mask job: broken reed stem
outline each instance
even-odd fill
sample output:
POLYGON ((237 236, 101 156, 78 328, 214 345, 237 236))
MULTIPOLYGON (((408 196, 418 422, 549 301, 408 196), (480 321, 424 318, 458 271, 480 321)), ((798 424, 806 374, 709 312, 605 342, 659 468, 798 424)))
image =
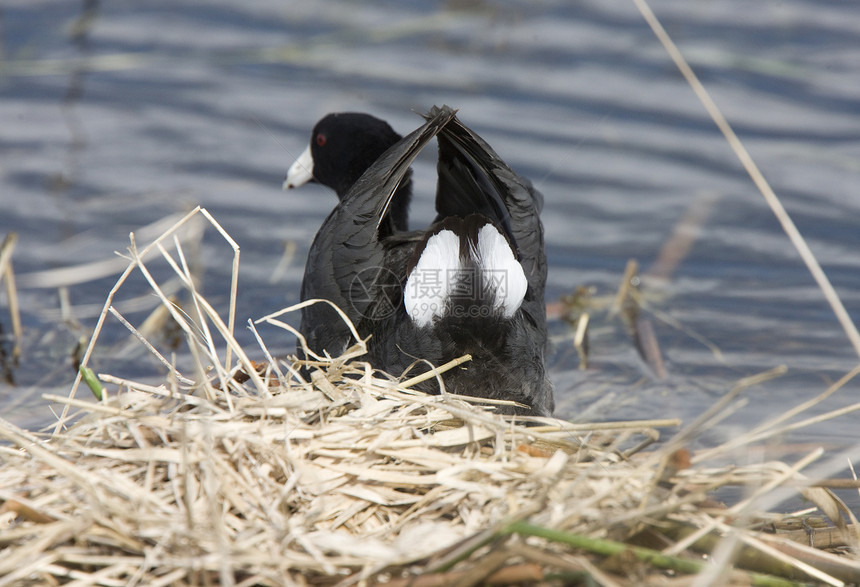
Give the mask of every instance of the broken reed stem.
MULTIPOLYGON (((240 247, 236 242, 211 215, 204 207, 201 211, 202 215, 212 224, 234 251, 231 273, 230 295, 228 309, 228 317, 227 330, 231 339, 234 333, 237 298, 240 253, 240 247)), ((227 372, 231 363, 231 349, 228 345, 225 355, 224 364, 224 368, 227 372)))
POLYGON ((430 370, 420 375, 411 378, 398 384, 398 387, 407 388, 440 375, 445 372, 462 364, 472 360, 472 356, 468 354, 458 357, 440 366, 430 370))
POLYGON ((860 364, 819 395, 819 396, 792 408, 768 421, 757 426, 751 430, 716 447, 702 451, 693 458, 694 463, 703 461, 713 458, 717 455, 772 437, 778 434, 807 426, 821 420, 832 418, 841 413, 846 413, 860 408, 857 404, 828 413, 807 419, 793 424, 781 426, 786 421, 813 407, 818 405, 843 387, 847 383, 860 373, 860 364))
POLYGON ((130 324, 120 312, 116 310, 114 306, 110 306, 109 311, 122 325, 126 327, 135 338, 164 366, 168 369, 168 371, 182 383, 186 385, 193 385, 194 381, 186 378, 176 369, 174 365, 169 362, 140 332, 137 328, 130 324))
POLYGON ((40 396, 47 401, 59 403, 71 407, 75 407, 92 412, 114 416, 131 415, 126 413, 120 408, 115 407, 100 403, 96 404, 90 401, 61 396, 46 393, 40 396))
POLYGON ((686 208, 682 216, 676 223, 670 236, 664 243, 657 255, 657 257, 645 273, 650 277, 665 281, 669 281, 677 268, 688 255, 700 233, 717 199, 713 193, 706 193, 705 195, 696 197, 686 208))
MULTIPOLYGON (((652 420, 642 420, 588 423, 566 422, 549 426, 548 428, 566 431, 584 432, 606 430, 635 430, 651 428, 660 428, 679 427, 683 422, 679 419, 654 419, 652 420)), ((543 430, 543 428, 538 427, 534 430, 543 430)))
MULTIPOLYGON (((81 366, 87 366, 91 355, 99 338, 104 322, 107 317, 114 298, 116 294, 137 265, 136 261, 132 260, 120 276, 108 294, 89 342, 80 363, 81 366)), ((141 252, 141 258, 147 254, 150 250, 180 227, 185 224, 199 212, 201 206, 197 206, 173 225, 170 229, 157 238, 141 252)), ((70 405, 64 405, 63 410, 54 428, 53 434, 57 435, 66 422, 70 405)), ((82 373, 79 369, 69 393, 69 399, 73 399, 82 380, 82 373)))
POLYGON ((718 526, 721 531, 735 535, 740 542, 744 543, 781 564, 796 568, 808 576, 832 586, 837 587, 842 587, 845 583, 821 571, 809 564, 795 557, 788 555, 771 545, 752 536, 737 532, 736 528, 721 522, 718 526))
POLYGON ((797 406, 754 428, 750 433, 754 435, 769 429, 776 429, 778 425, 807 410, 818 405, 833 394, 840 390, 850 381, 860 373, 860 364, 853 369, 838 380, 822 393, 814 398, 797 406))
POLYGON ((807 466, 821 457, 824 453, 824 449, 819 447, 801 459, 791 467, 787 469, 780 474, 756 488, 751 494, 735 504, 727 510, 725 515, 719 517, 718 521, 730 516, 737 517, 747 515, 752 507, 757 504, 758 499, 780 485, 785 481, 793 477, 807 466))
POLYGON ((23 334, 17 295, 17 290, 11 258, 18 238, 16 232, 10 232, 5 238, 0 248, 0 281, 5 281, 11 322, 12 322, 12 331, 16 341, 13 352, 13 357, 16 358, 20 355, 20 342, 23 334))
POLYGON ((650 27, 714 122, 768 204, 780 223, 783 229, 798 252, 827 300, 856 352, 860 357, 860 333, 816 258, 779 199, 730 125, 649 6, 646 0, 632 0, 650 27))
MULTIPOLYGON (((191 324, 196 325, 200 333, 196 339, 201 341, 203 347, 207 350, 210 361, 216 366, 215 370, 220 383, 219 388, 226 392, 228 388, 228 369, 221 365, 207 318, 201 307, 201 298, 197 291, 195 281, 186 261, 184 254, 175 234, 174 243, 179 261, 179 265, 160 243, 158 249, 164 259, 173 270, 182 280, 188 290, 195 313, 193 317, 189 316, 191 324)), ((167 299, 152 278, 150 273, 145 267, 141 259, 138 265, 153 288, 163 300, 167 299)), ((191 337, 193 329, 189 328, 186 332, 191 337)), ((228 404, 232 404, 232 399, 227 395, 228 404)))
POLYGON ((574 347, 577 349, 579 358, 579 370, 586 370, 588 366, 588 353, 587 346, 588 326, 590 318, 588 312, 582 313, 577 321, 577 325, 574 340, 574 347))
POLYGON ((621 312, 627 297, 632 287, 632 280, 636 277, 638 270, 638 262, 634 259, 629 259, 626 265, 624 273, 613 303, 609 311, 609 317, 612 317, 621 312))
POLYGON ((779 366, 761 373, 743 378, 736 382, 732 389, 706 410, 689 425, 679 432, 676 436, 669 440, 667 444, 669 452, 687 443, 714 425, 721 414, 725 412, 730 403, 748 388, 784 374, 788 369, 784 366, 779 366))
MULTIPOLYGON (((196 304, 197 312, 196 321, 193 317, 182 311, 173 304, 152 275, 143 261, 143 257, 137 248, 136 240, 132 232, 129 250, 136 267, 162 302, 163 307, 167 308, 176 323, 184 332, 189 342, 189 347, 195 359, 194 363, 198 373, 198 379, 197 384, 205 394, 211 398, 212 390, 208 384, 204 365, 207 363, 200 358, 201 347, 208 349, 210 358, 214 360, 217 356, 207 322, 196 304)), ((193 300, 197 300, 193 286, 193 280, 190 276, 183 273, 159 242, 156 246, 167 263, 182 280, 189 291, 193 300)), ((214 364, 217 375, 221 380, 222 384, 220 388, 226 392, 225 375, 220 367, 220 363, 216 360, 214 364)), ((228 405, 232 406, 232 398, 227 394, 228 405)))
POLYGON ((328 304, 339 316, 347 326, 354 340, 359 341, 338 358, 343 361, 366 354, 367 338, 363 339, 359 336, 352 322, 344 312, 335 303, 326 299, 317 298, 306 300, 265 316, 254 321, 254 325, 265 322, 290 332, 296 336, 306 357, 311 357, 317 361, 324 363, 331 363, 331 358, 318 355, 308 347, 305 337, 295 328, 277 318, 281 316, 318 303, 328 304))

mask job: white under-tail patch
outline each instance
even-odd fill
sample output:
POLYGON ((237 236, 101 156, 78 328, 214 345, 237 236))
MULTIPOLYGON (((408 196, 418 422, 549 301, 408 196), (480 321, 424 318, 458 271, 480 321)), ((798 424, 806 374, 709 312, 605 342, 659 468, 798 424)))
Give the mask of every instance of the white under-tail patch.
POLYGON ((513 316, 522 303, 527 289, 528 283, 522 267, 517 260, 509 243, 493 224, 487 224, 479 229, 477 247, 472 251, 480 271, 485 295, 493 295, 493 300, 494 309, 501 311, 504 317, 509 318, 513 316))
POLYGON ((434 318, 443 316, 461 268, 459 255, 460 239, 453 231, 445 229, 430 237, 416 265, 408 277, 404 293, 404 306, 408 315, 417 326, 422 327, 431 324, 434 318))

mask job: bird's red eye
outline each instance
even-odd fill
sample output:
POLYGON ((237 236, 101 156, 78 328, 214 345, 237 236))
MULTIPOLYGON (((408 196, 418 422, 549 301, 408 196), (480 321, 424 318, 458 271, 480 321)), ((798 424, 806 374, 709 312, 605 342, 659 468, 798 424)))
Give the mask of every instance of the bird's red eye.
POLYGON ((326 143, 327 139, 326 135, 322 133, 318 133, 315 140, 317 145, 321 147, 323 147, 326 143))

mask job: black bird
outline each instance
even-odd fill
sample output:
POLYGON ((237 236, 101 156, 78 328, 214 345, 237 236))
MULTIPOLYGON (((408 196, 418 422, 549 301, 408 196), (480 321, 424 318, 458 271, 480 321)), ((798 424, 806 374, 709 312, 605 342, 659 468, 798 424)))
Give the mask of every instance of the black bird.
MULTIPOLYGON (((409 135, 387 146, 382 139, 368 139, 368 125, 376 127, 381 121, 367 116, 362 123, 337 124, 338 116, 327 115, 314 129, 309 150, 291 169, 283 186, 294 187, 297 165, 337 191, 340 200, 317 233, 310 250, 301 292, 302 300, 320 298, 332 301, 350 317, 361 337, 372 335, 368 346, 369 360, 373 366, 397 375, 411 366, 426 370, 427 362, 438 366, 469 352, 473 360, 442 375, 447 392, 519 402, 526 407, 499 411, 533 415, 551 415, 554 405, 544 359, 547 336, 544 296, 546 265, 541 219, 542 197, 527 179, 518 177, 479 136, 460 123, 450 107, 434 107, 425 117, 426 123, 409 135), (435 135, 439 147, 436 220, 427 230, 406 232, 411 162, 435 135), (358 178, 356 145, 361 152, 383 151, 358 178), (338 150, 325 149, 335 143, 338 150)), ((355 342, 346 326, 327 304, 316 304, 304 309, 300 330, 312 350, 338 355, 355 342)), ((440 391, 434 377, 418 387, 431 393, 440 391)))

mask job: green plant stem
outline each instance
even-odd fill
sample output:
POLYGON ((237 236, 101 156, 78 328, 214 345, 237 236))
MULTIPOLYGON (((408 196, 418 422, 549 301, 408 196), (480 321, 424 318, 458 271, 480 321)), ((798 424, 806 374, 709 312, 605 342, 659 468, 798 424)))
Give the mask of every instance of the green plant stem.
POLYGON ((81 375, 83 380, 91 390, 97 399, 101 401, 103 398, 103 391, 104 389, 100 381, 97 376, 91 368, 82 365, 80 368, 81 375))
MULTIPOLYGON (((506 527, 505 533, 539 537, 605 556, 611 556, 627 551, 632 553, 638 559, 659 568, 670 569, 681 572, 691 574, 699 573, 706 568, 706 563, 667 555, 655 550, 630 545, 610 540, 593 538, 537 526, 524 521, 515 521, 506 527)), ((757 585, 769 587, 799 587, 803 584, 778 577, 756 573, 748 573, 752 585, 757 585)))

